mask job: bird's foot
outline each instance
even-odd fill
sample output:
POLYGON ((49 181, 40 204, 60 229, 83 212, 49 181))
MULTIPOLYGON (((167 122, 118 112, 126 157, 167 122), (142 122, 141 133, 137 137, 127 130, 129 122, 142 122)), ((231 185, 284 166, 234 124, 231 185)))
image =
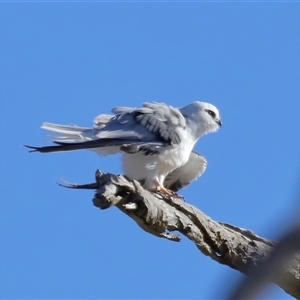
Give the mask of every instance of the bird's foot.
POLYGON ((154 191, 155 192, 160 194, 164 196, 167 196, 176 198, 180 199, 184 199, 184 197, 171 190, 168 189, 161 185, 157 185, 154 191))

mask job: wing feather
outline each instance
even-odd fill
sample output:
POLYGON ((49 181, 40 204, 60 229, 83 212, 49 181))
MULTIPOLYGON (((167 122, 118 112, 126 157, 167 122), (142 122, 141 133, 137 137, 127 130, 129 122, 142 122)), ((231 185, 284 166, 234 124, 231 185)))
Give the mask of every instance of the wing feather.
POLYGON ((175 192, 185 187, 204 173, 207 165, 207 162, 204 156, 199 153, 192 151, 186 164, 174 170, 165 178, 164 185, 167 188, 175 192))
POLYGON ((93 128, 80 127, 75 125, 64 125, 48 123, 43 123, 42 128, 50 131, 57 132, 53 142, 57 145, 41 147, 26 146, 32 149, 32 151, 47 152, 68 151, 82 149, 92 149, 101 155, 103 149, 104 154, 105 148, 110 149, 111 154, 120 151, 130 153, 135 153, 140 151, 147 155, 159 153, 162 148, 177 145, 181 142, 180 134, 180 130, 185 127, 185 119, 179 110, 163 103, 144 103, 141 108, 117 107, 111 111, 116 115, 108 115, 104 114, 97 116, 94 120, 94 124, 93 128), (99 147, 99 151, 94 150, 99 147))

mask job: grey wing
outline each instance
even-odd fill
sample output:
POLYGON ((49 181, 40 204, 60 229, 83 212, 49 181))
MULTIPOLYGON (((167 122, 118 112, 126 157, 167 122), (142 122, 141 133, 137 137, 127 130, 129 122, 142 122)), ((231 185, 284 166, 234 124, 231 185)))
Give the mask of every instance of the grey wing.
POLYGON ((158 140, 165 143, 173 145, 178 145, 181 141, 180 132, 179 128, 185 128, 186 124, 185 119, 181 113, 180 110, 163 103, 144 103, 142 107, 140 108, 117 107, 112 110, 112 112, 116 113, 119 117, 118 121, 124 124, 128 122, 128 129, 130 125, 134 128, 132 133, 141 135, 141 138, 147 140, 149 135, 150 135, 152 139, 158 140), (129 117, 130 120, 126 119, 129 117))
MULTIPOLYGON (((47 152, 66 151, 82 149, 93 149, 97 148, 104 149, 112 149, 110 153, 115 153, 119 151, 124 151, 130 153, 134 153, 141 151, 147 154, 153 154, 159 152, 161 148, 177 145, 181 142, 180 128, 185 128, 185 119, 179 110, 167 105, 163 103, 144 103, 141 108, 116 107, 112 112, 116 115, 100 115, 94 119, 94 128, 85 128, 72 125, 61 125, 48 123, 44 123, 42 128, 59 133, 60 133, 53 142, 57 145, 42 147, 30 147, 32 151, 47 152)), ((101 149, 97 153, 101 154, 101 149)))
POLYGON ((203 174, 207 166, 207 162, 204 156, 194 151, 192 151, 188 160, 187 163, 169 173, 165 179, 164 183, 164 187, 173 191, 176 192, 182 188, 186 187, 189 184, 203 174))

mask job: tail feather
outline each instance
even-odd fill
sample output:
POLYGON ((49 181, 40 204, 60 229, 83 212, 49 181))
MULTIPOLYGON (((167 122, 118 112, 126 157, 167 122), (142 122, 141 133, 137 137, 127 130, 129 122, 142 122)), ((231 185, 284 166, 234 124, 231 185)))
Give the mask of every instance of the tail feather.
MULTIPOLYGON (((38 147, 35 146, 23 145, 30 149, 30 152, 39 152, 43 153, 58 152, 88 149, 93 151, 102 156, 113 154, 120 152, 135 153, 141 151, 146 155, 151 155, 158 152, 161 147, 166 145, 162 142, 142 142, 138 136, 123 136, 119 134, 119 136, 115 137, 118 134, 113 134, 108 131, 107 137, 98 138, 100 137, 96 135, 102 130, 91 128, 81 127, 74 125, 63 125, 46 122, 42 124, 41 128, 51 131, 55 133, 52 140, 55 145, 38 147)), ((103 115, 101 115, 100 121, 105 121, 103 115)), ((97 123, 97 126, 103 124, 97 123)), ((116 129, 114 133, 119 132, 116 129)))
POLYGON ((43 129, 51 131, 56 133, 53 137, 54 140, 78 142, 82 142, 91 140, 94 136, 94 130, 91 128, 84 127, 80 127, 75 125, 63 125, 51 123, 44 122, 41 127, 43 129))
POLYGON ((63 125, 52 123, 44 122, 41 127, 43 129, 44 129, 57 132, 66 133, 73 133, 71 132, 77 133, 85 131, 90 131, 91 129, 92 128, 84 127, 80 127, 76 125, 63 125))
POLYGON ((110 148, 123 145, 126 144, 126 141, 119 139, 112 139, 106 138, 108 139, 97 139, 89 141, 71 143, 67 143, 59 141, 54 141, 52 142, 58 145, 38 147, 26 145, 23 146, 33 150, 30 150, 30 152, 39 152, 43 153, 56 152, 68 151, 85 149, 102 148, 108 147, 110 148))

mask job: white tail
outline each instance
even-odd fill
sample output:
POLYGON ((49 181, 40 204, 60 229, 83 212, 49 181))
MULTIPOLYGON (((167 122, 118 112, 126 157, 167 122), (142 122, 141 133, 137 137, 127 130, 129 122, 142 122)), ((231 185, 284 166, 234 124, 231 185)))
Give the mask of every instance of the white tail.
POLYGON ((94 133, 92 128, 82 127, 81 127, 74 125, 63 125, 46 122, 42 124, 41 128, 47 130, 58 133, 60 133, 50 137, 57 141, 58 141, 81 142, 91 140, 93 139, 95 133, 94 133))

